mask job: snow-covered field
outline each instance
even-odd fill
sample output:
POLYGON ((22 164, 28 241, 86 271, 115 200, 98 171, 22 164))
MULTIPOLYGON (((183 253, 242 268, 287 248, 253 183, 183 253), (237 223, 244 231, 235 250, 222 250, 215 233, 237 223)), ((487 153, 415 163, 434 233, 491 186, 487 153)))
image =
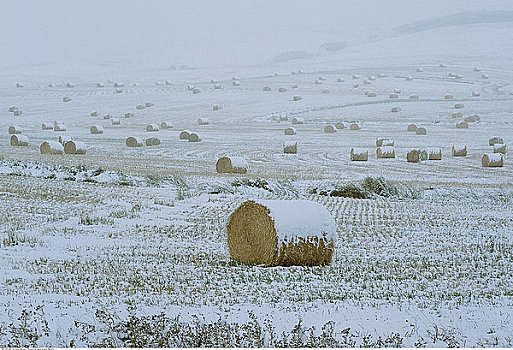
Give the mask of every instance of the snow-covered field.
POLYGON ((253 65, 202 67, 194 69, 122 69, 118 67, 30 66, 2 71, 0 82, 0 232, 0 344, 19 346, 109 346, 290 345, 343 346, 442 346, 513 345, 513 162, 507 153, 502 168, 482 168, 481 155, 493 151, 487 140, 500 135, 506 144, 513 142, 513 21, 448 26, 411 27, 407 33, 384 35, 330 54, 316 55, 309 59, 253 65), (309 199, 325 205, 337 222, 336 253, 330 267, 277 267, 243 266, 232 261, 227 250, 225 220, 242 201, 253 198, 278 199, 309 199), (327 196, 332 189, 360 182, 367 177, 383 177, 397 193, 363 199, 327 196), (65 135, 87 143, 86 155, 40 155, 39 143, 65 135), (242 156, 250 163, 246 175, 216 174, 216 160, 225 155, 242 156), (408 164, 405 154, 412 148, 441 147, 443 159, 408 164), (396 159, 376 159, 376 138, 395 139, 396 159), (10 147, 7 128, 18 124, 29 139, 28 147, 10 147), (127 136, 159 137, 161 145, 130 148, 124 144, 127 136), (369 149, 368 162, 351 162, 351 147, 369 149), (181 130, 198 131, 202 137, 201 143, 179 140, 181 130), (42 122, 63 121, 67 131, 41 130, 42 122), (465 129, 456 129, 456 123, 476 113, 481 119, 465 129), (146 133, 147 123, 173 122, 172 128, 146 133), (323 132, 325 124, 343 122, 346 128, 330 135, 323 132), (283 144, 292 139, 298 142, 298 154, 283 154, 283 144), (468 157, 451 157, 451 146, 467 145, 468 157), (410 122, 426 128, 428 135, 417 135, 406 130, 410 122), (105 133, 92 136, 89 127, 102 124, 105 133), (7 110, 15 105, 24 113, 16 117, 7 110), (284 130, 294 125, 297 135, 284 136, 284 130), (349 130, 350 122, 359 122, 361 130, 349 130), (209 118, 209 125, 198 125, 197 118, 209 118), (113 125, 105 115, 120 119, 120 125, 113 125), (302 118, 305 124, 291 125, 292 118, 302 118), (154 106, 135 109, 148 101, 154 106), (388 97, 399 88, 399 98, 388 97), (187 86, 202 90, 194 95, 187 86), (212 80, 223 86, 215 90, 212 80), (241 86, 232 86, 234 76, 241 86))

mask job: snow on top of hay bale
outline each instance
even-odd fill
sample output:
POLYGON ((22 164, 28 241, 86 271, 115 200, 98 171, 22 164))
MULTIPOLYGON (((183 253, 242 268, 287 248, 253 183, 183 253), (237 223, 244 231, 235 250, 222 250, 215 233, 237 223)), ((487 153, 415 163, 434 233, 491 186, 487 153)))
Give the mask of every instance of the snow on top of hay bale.
POLYGON ((452 146, 452 155, 455 156, 467 156, 467 146, 462 144, 455 144, 453 145, 452 146))
POLYGON ((114 85, 114 87, 118 88, 119 87, 123 87, 125 84, 121 82, 115 82, 114 85))
POLYGON ((291 123, 295 125, 304 124, 304 120, 301 118, 293 117, 291 121, 291 123))
POLYGON ((441 68, 445 68, 448 66, 444 63, 440 63, 439 66, 441 68))
POLYGON ((50 122, 43 122, 42 125, 42 130, 53 130, 53 124, 50 122))
POLYGON ((292 100, 294 101, 298 101, 302 100, 302 96, 296 95, 294 96, 293 96, 292 100))
POLYGON ((247 173, 248 167, 248 163, 245 158, 234 156, 226 156, 219 158, 216 164, 216 171, 219 173, 236 173, 243 174, 247 173))
POLYGON ((335 125, 336 129, 345 129, 345 124, 342 122, 337 122, 335 125))
POLYGON ((350 124, 350 130, 360 130, 361 128, 359 123, 355 122, 354 122, 350 124))
POLYGON ((111 120, 111 124, 114 125, 120 125, 121 123, 120 119, 118 118, 112 118, 111 120))
POLYGON ((339 78, 338 77, 337 82, 343 82, 346 81, 342 78, 339 78))
POLYGON ((11 125, 10 127, 9 125, 8 132, 10 134, 21 134, 22 132, 22 130, 20 126, 16 125, 11 125))
POLYGON ((355 84, 354 83, 353 88, 358 88, 359 86, 359 84, 355 84))
POLYGON ((21 110, 17 109, 13 112, 14 117, 15 116, 20 116, 23 112, 21 110))
POLYGON ((484 153, 482 157, 482 166, 485 167, 503 167, 504 158, 502 153, 484 153))
POLYGON ((420 98, 418 94, 411 94, 409 97, 410 100, 419 100, 419 98, 420 98))
POLYGON ((506 154, 507 152, 507 145, 505 144, 497 143, 493 145, 494 149, 494 153, 499 153, 506 154))
POLYGON ((145 102, 145 107, 147 108, 152 107, 155 105, 153 103, 149 102, 145 102))
POLYGON ((155 123, 151 123, 146 126, 146 131, 149 132, 155 132, 160 130, 159 125, 155 123))
POLYGON ((422 127, 418 127, 416 130, 416 134, 419 135, 426 135, 427 133, 427 132, 426 128, 422 127))
POLYGON ((194 88, 192 91, 193 94, 196 94, 201 93, 202 90, 199 88, 194 88))
POLYGON ((159 139, 155 137, 149 137, 151 138, 147 138, 145 141, 146 146, 151 146, 160 145, 161 143, 160 139, 159 139))
POLYGON ((399 95, 396 93, 391 93, 390 95, 389 93, 389 98, 391 99, 395 98, 399 98, 399 95))
POLYGON ((433 147, 429 148, 426 148, 425 151, 426 151, 428 156, 428 160, 441 160, 442 158, 442 152, 441 148, 433 147))
POLYGON ((138 137, 130 136, 129 138, 128 136, 125 142, 127 147, 139 147, 143 146, 143 141, 142 139, 138 137))
POLYGON ((394 106, 393 108, 392 106, 391 112, 397 112, 401 111, 401 108, 398 106, 394 106))
POLYGON ((380 146, 382 147, 377 147, 376 152, 377 158, 395 158, 395 148, 392 146, 380 146))
POLYGON ((364 78, 363 83, 364 85, 368 85, 372 83, 368 80, 366 78, 365 80, 364 78))
POLYGON ((283 152, 286 154, 295 154, 297 153, 298 143, 296 140, 291 140, 289 141, 285 141, 284 143, 283 152))
POLYGON ((29 140, 27 136, 22 134, 12 134, 10 138, 10 145, 14 147, 19 146, 28 146, 29 140))
POLYGON ((467 122, 465 121, 461 121, 456 123, 456 127, 459 129, 468 129, 469 126, 467 122))
POLYGON ((376 141, 376 147, 389 146, 394 146, 394 140, 390 138, 377 138, 376 141))
POLYGON ((351 148, 350 153, 350 160, 353 161, 367 161, 368 159, 368 151, 367 149, 359 148, 351 148))
POLYGON ((415 131, 419 128, 418 127, 416 124, 412 123, 407 126, 407 131, 412 132, 417 132, 415 131))
POLYGON ((497 143, 504 144, 504 141, 502 137, 495 136, 497 137, 493 137, 489 139, 489 145, 492 146, 496 144, 497 143))
POLYGON ((164 121, 160 123, 160 128, 163 129, 168 129, 173 128, 173 123, 169 121, 164 121))
POLYGON ((308 266, 325 265, 331 263, 336 235, 336 228, 335 221, 329 212, 320 204, 307 200, 257 200, 243 202, 228 218, 226 227, 229 251, 233 259, 239 262, 249 264, 254 263, 269 266, 281 266, 304 265, 308 266))
POLYGON ((199 142, 201 141, 201 137, 199 133, 195 132, 190 132, 189 135, 188 141, 191 142, 199 142))
POLYGON ((64 148, 62 144, 56 141, 52 141, 44 140, 40 145, 40 153, 43 154, 63 154, 64 152, 64 148))
POLYGON ((424 160, 427 159, 427 155, 424 150, 418 149, 410 149, 407 153, 407 162, 414 163, 416 163, 420 161, 420 160, 424 160))
POLYGON ((179 139, 184 140, 188 140, 189 138, 189 134, 190 136, 191 131, 187 130, 182 130, 184 131, 181 131, 179 135, 179 139))
POLYGON ((13 112, 19 108, 15 106, 10 106, 9 108, 9 112, 13 112))
POLYGON ((458 103, 454 105, 454 109, 460 109, 464 108, 464 104, 460 103, 458 103))
POLYGON ((198 118, 197 122, 199 126, 200 125, 208 125, 209 123, 209 119, 207 118, 198 118))
POLYGON ((284 132, 285 135, 296 135, 297 131, 296 129, 292 127, 289 127, 285 129, 284 132))
POLYGON ((91 116, 97 116, 98 114, 99 113, 95 110, 91 112, 90 115, 91 116))
POLYGON ((21 88, 25 86, 21 83, 17 82, 16 85, 17 88, 21 88))
POLYGON ((459 118, 463 117, 463 114, 460 112, 453 112, 451 115, 452 118, 459 118))
POLYGON ((100 82, 99 81, 96 85, 97 88, 102 88, 106 86, 102 83, 100 82))
POLYGON ((90 128, 90 133, 93 134, 101 134, 105 131, 104 130, 103 126, 97 125, 92 125, 90 128))
POLYGON ((327 133, 334 133, 338 130, 337 129, 334 125, 330 124, 324 127, 324 132, 327 133))
POLYGON ((64 150, 65 154, 77 154, 82 155, 86 153, 87 151, 87 146, 84 142, 80 141, 72 140, 70 140, 64 143, 64 150))

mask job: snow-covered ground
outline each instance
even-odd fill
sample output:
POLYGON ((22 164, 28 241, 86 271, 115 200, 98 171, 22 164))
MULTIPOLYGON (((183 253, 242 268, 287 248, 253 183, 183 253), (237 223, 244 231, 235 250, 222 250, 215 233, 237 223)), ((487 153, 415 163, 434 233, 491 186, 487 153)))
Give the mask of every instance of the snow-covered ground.
MULTIPOLYGON (((150 68, 123 61, 107 64, 16 64, 0 72, 0 233, 0 345, 87 346, 111 340, 110 346, 127 346, 115 325, 133 318, 162 314, 186 323, 251 322, 253 315, 262 327, 270 321, 277 335, 291 331, 298 322, 306 329, 314 325, 316 335, 331 320, 339 338, 348 333, 357 346, 380 339, 397 346, 512 345, 513 289, 513 163, 508 153, 501 168, 481 167, 482 153, 494 152, 487 140, 500 135, 508 145, 513 142, 513 26, 509 11, 487 15, 487 23, 476 23, 474 11, 449 18, 415 23, 406 27, 377 24, 370 31, 366 23, 361 24, 363 38, 333 53, 309 48, 305 58, 284 62, 267 57, 262 63, 181 67, 150 68), (325 205, 337 224, 336 250, 332 265, 323 268, 242 266, 231 261, 226 244, 225 219, 244 199, 309 199, 325 205), (319 191, 361 181, 368 176, 383 177, 400 191, 396 196, 359 199, 324 196, 319 191), (40 155, 39 144, 44 140, 55 140, 63 134, 85 142, 89 148, 85 155, 40 155), (250 167, 246 175, 216 174, 216 159, 227 154, 246 158, 250 167), (441 147, 443 159, 408 164, 405 154, 412 148, 441 147), (376 159, 376 139, 382 137, 394 139, 396 159, 376 159), (10 147, 7 128, 18 124, 29 139, 28 147, 10 147), (161 145, 130 148, 124 144, 127 136, 159 137, 161 145), (369 150, 368 162, 352 162, 349 157, 352 146, 369 150), (201 143, 179 140, 181 130, 201 132, 201 143), (63 121, 68 131, 41 130, 42 122, 63 121), (481 119, 465 129, 456 129, 456 122, 476 113, 481 119), (147 123, 173 122, 172 128, 146 133, 147 123), (298 142, 298 154, 283 154, 283 144, 292 138, 298 142), (304 119, 293 136, 283 135, 293 117, 304 119), (347 127, 329 135, 323 132, 324 125, 343 121, 347 127), (466 144, 468 157, 451 157, 451 146, 466 144), (427 135, 417 135, 405 129, 412 122, 427 129, 427 135), (105 133, 92 136, 89 127, 102 124, 105 133), (16 117, 7 110, 15 105, 24 113, 16 117), (359 122, 361 130, 349 130, 352 121, 359 122), (209 118, 209 125, 198 125, 197 118, 209 118), (122 122, 113 126, 106 114, 122 122), (155 106, 135 109, 148 101, 155 106), (388 97, 399 88, 399 98, 388 97), (201 89, 194 95, 188 85, 201 89), (235 76, 241 86, 231 85, 235 76), (213 79, 223 89, 214 89, 213 79)), ((264 345, 273 345, 267 332, 264 345)), ((291 46, 282 51, 300 50, 291 46)))

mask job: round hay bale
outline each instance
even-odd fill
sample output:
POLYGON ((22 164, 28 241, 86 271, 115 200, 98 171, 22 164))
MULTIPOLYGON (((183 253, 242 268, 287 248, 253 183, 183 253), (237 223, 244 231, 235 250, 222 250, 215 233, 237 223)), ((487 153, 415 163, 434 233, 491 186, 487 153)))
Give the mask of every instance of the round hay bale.
POLYGON ((461 129, 468 129, 469 125, 468 124, 466 121, 461 121, 456 123, 456 128, 461 129))
POLYGON ((368 85, 372 83, 368 80, 366 79, 365 79, 361 82, 365 85, 368 85))
POLYGON ((297 150, 298 146, 297 145, 297 141, 290 141, 284 143, 283 152, 286 154, 297 154, 297 150))
POLYGON ((462 109, 464 108, 464 104, 460 103, 458 103, 454 105, 454 109, 462 109))
POLYGON ((418 94, 411 94, 409 97, 410 100, 419 100, 420 98, 418 94))
POLYGON ((209 125, 209 119, 207 118, 200 118, 197 120, 198 124, 199 125, 209 125))
POLYGON ((22 130, 20 126, 16 125, 10 125, 8 129, 8 133, 12 135, 13 134, 21 134, 22 132, 22 130))
POLYGON ((360 130, 361 128, 359 124, 360 123, 354 122, 350 124, 350 130, 360 130))
POLYGON ((319 76, 318 79, 320 81, 326 81, 326 78, 323 76, 319 76))
POLYGON ((336 129, 345 129, 345 126, 343 122, 337 122, 335 125, 336 129))
POLYGON ((416 72, 423 72, 423 68, 416 68, 416 72))
POLYGON ((126 143, 125 141, 127 147, 139 147, 143 146, 143 140, 140 138, 131 136, 126 139, 126 143))
POLYGON ((462 157, 467 156, 467 146, 465 145, 452 145, 452 156, 457 157, 462 157))
POLYGON ((111 115, 109 114, 105 114, 103 117, 104 120, 107 120, 111 119, 111 115))
POLYGON ((317 78, 314 82, 314 84, 318 84, 316 85, 321 84, 323 83, 319 80, 317 78))
POLYGON ((124 117, 127 118, 131 118, 135 116, 135 114, 130 112, 128 112, 124 114, 124 117))
POLYGON ((49 122, 43 122, 42 125, 42 130, 53 130, 53 124, 49 122))
POLYGON ((337 82, 343 82, 346 81, 342 78, 339 78, 338 77, 337 82))
POLYGON ((401 110, 402 109, 398 106, 394 106, 393 108, 392 106, 391 112, 400 112, 401 110))
POLYGON ((220 105, 213 105, 212 110, 214 111, 221 110, 222 108, 222 106, 220 105))
POLYGON ((153 103, 149 102, 145 102, 145 107, 147 108, 152 107, 155 105, 153 103))
POLYGON ((368 159, 368 150, 359 148, 351 148, 350 153, 350 160, 353 161, 367 161, 368 159))
POLYGON ((226 156, 218 159, 216 166, 216 171, 219 173, 234 173, 243 174, 247 173, 248 168, 248 164, 246 160, 242 157, 230 156, 226 156))
POLYGON ((482 74, 481 77, 483 79, 487 79, 490 77, 486 74, 482 74))
POLYGON ((102 126, 98 125, 94 125, 90 127, 90 133, 93 134, 103 134, 104 130, 104 128, 102 126))
POLYGON ((232 81, 232 86, 236 86, 234 87, 240 86, 240 82, 236 80, 234 81, 232 81))
POLYGON ((422 127, 418 127, 416 130, 416 134, 419 135, 426 135, 427 133, 427 132, 426 128, 422 127))
POLYGON ((183 130, 179 135, 179 139, 184 140, 189 140, 190 131, 188 130, 183 130))
POLYGON ((136 109, 139 110, 145 109, 147 107, 143 104, 138 104, 137 106, 136 104, 136 109))
POLYGON ((264 88, 263 86, 263 91, 271 91, 272 90, 271 87, 267 86, 265 86, 264 88))
POLYGON ((302 97, 298 95, 294 95, 292 100, 294 101, 298 101, 302 100, 302 97))
POLYGON ((424 151, 426 151, 428 156, 428 160, 441 160, 442 158, 442 152, 441 148, 428 148, 424 151))
POLYGON ((120 125, 120 123, 121 123, 119 118, 115 118, 111 119, 112 126, 113 125, 120 125))
POLYGON ((485 167, 503 167, 504 158, 502 153, 484 153, 482 157, 482 166, 485 167))
POLYGON ((476 67, 474 67, 474 72, 479 72, 482 70, 480 68, 476 67))
POLYGON ((468 116, 464 118, 464 121, 468 123, 478 122, 477 121, 477 119, 475 115, 470 115, 472 116, 468 116))
POLYGON ((330 124, 331 125, 326 125, 324 128, 324 132, 327 133, 334 133, 338 130, 337 129, 334 125, 330 124))
POLYGON ((412 132, 416 132, 418 128, 418 126, 416 124, 412 123, 407 126, 407 131, 412 132))
POLYGON ((118 94, 122 93, 124 91, 121 89, 115 89, 115 91, 114 92, 118 94))
POLYGON ((214 89, 221 89, 222 88, 221 84, 217 83, 215 84, 214 85, 214 89))
POLYGON ((291 123, 295 125, 304 124, 304 120, 303 119, 294 117, 293 119, 292 117, 291 123))
POLYGON ((399 98, 399 95, 395 93, 391 93, 390 95, 389 93, 389 98, 392 99, 399 98))
POLYGON ((478 97, 480 96, 480 92, 476 91, 472 91, 472 92, 471 96, 474 97, 478 97))
POLYGON ((90 116, 98 116, 98 112, 95 110, 96 111, 92 111, 90 114, 90 116))
POLYGON ((453 99, 453 95, 451 94, 445 94, 444 97, 445 100, 451 100, 453 99))
POLYGON ((393 139, 387 138, 377 138, 376 141, 376 147, 391 146, 393 147, 395 142, 394 141, 393 139))
POLYGON ((492 146, 496 144, 497 143, 504 144, 503 138, 501 137, 493 137, 489 139, 489 145, 492 146))
POLYGON ((161 143, 160 139, 159 139, 155 137, 150 137, 152 138, 147 138, 145 141, 146 146, 153 146, 160 145, 161 143))
POLYGON ((369 92, 367 95, 367 97, 377 97, 376 93, 372 92, 369 92))
POLYGON ((452 118, 459 118, 463 117, 463 114, 460 112, 453 112, 451 115, 452 118))
POLYGON ((77 154, 82 155, 86 153, 87 151, 87 146, 84 142, 80 141, 71 140, 64 143, 64 150, 65 154, 77 154))
POLYGON ((448 75, 448 77, 455 77, 455 74, 453 72, 449 72, 448 75))
POLYGON ((391 146, 384 146, 380 147, 377 147, 376 154, 378 159, 383 158, 395 158, 395 148, 391 146))
POLYGON ((114 85, 115 88, 123 87, 125 84, 121 82, 115 82, 114 85))
POLYGON ((201 141, 201 137, 198 133, 194 132, 190 132, 188 141, 191 142, 199 142, 201 141))
POLYGON ((17 82, 16 85, 17 88, 21 88, 25 86, 21 83, 17 82))
POLYGON ((188 91, 193 91, 195 87, 192 85, 188 85, 187 88, 188 91))
POLYGON ((63 97, 63 102, 70 102, 71 100, 71 98, 66 96, 67 97, 63 97))
POLYGON ((160 130, 159 126, 157 124, 153 123, 152 124, 148 124, 146 127, 146 131, 149 132, 155 132, 160 130))
POLYGON ((28 144, 29 140, 27 136, 22 134, 12 134, 10 138, 10 142, 11 146, 15 147, 18 146, 28 146, 28 144))
POLYGON ((62 144, 56 141, 43 141, 40 145, 40 153, 43 154, 63 154, 64 152, 64 148, 62 144))
POLYGON ((164 121, 160 123, 160 128, 163 129, 168 129, 173 128, 173 123, 168 121, 164 121))
POLYGON ((494 153, 498 153, 505 154, 507 153, 507 145, 505 144, 496 143, 493 147, 494 147, 494 153))
POLYGON ((289 127, 285 129, 284 132, 285 135, 296 135, 297 131, 296 129, 292 127, 289 127))
POLYGON ((23 112, 20 110, 18 109, 14 111, 13 114, 15 116, 20 116, 23 112))
POLYGON ((9 112, 13 112, 19 108, 15 106, 10 106, 9 108, 9 112))
POLYGON ((401 89, 395 88, 394 87, 393 93, 397 94, 401 94, 402 93, 401 89))
POLYGON ((172 82, 169 80, 167 80, 163 83, 168 86, 172 85, 172 82))
POLYGON ((298 84, 293 84, 291 87, 291 88, 296 89, 298 88, 298 84))
POLYGON ((279 121, 288 121, 288 116, 286 114, 283 114, 279 115, 279 121))
POLYGON ((66 126, 63 124, 57 124, 59 125, 54 125, 54 131, 57 132, 62 132, 66 131, 66 126))
POLYGON ((246 264, 261 264, 267 267, 272 266, 307 266, 326 265, 331 263, 334 250, 334 243, 336 232, 334 219, 323 206, 315 202, 307 200, 260 200, 256 201, 247 201, 241 204, 229 217, 226 225, 228 245, 232 259, 238 262, 246 264))

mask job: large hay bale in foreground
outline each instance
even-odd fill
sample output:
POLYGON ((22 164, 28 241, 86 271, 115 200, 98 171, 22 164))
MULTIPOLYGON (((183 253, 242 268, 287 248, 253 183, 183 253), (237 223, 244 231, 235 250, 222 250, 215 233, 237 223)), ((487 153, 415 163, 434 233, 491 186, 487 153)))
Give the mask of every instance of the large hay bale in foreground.
POLYGON ((260 200, 243 202, 230 216, 226 226, 229 251, 233 260, 246 264, 261 264, 265 266, 289 266, 298 265, 305 266, 326 265, 331 263, 334 250, 334 241, 336 232, 334 219, 324 207, 316 202, 305 200, 260 200))
POLYGON ((503 167, 503 163, 504 159, 503 154, 499 153, 484 153, 482 157, 482 166, 485 167, 503 167))
POLYGON ((326 125, 324 128, 324 132, 327 133, 333 133, 337 132, 337 128, 333 125, 329 124, 331 125, 326 125))
POLYGON ((143 146, 143 140, 140 138, 131 136, 126 139, 126 146, 131 147, 139 147, 143 146))
POLYGON ((247 173, 248 168, 248 164, 246 160, 242 157, 230 156, 225 156, 220 158, 219 158, 216 164, 216 171, 219 173, 236 173, 243 174, 247 173))
POLYGON ((494 153, 498 153, 505 154, 507 153, 507 145, 505 144, 496 143, 493 147, 494 147, 494 153))
POLYGON ((297 131, 296 129, 292 127, 289 127, 285 129, 284 132, 285 135, 296 135, 297 131))
POLYGON ((93 134, 103 134, 104 130, 104 128, 102 126, 98 125, 94 125, 90 127, 90 133, 93 134))
POLYGON ((22 132, 22 130, 20 126, 16 125, 10 125, 8 129, 8 133, 12 135, 15 134, 21 134, 22 132))
POLYGON ((83 142, 81 141, 71 140, 64 143, 64 153, 67 154, 78 154, 82 155, 86 153, 87 151, 87 145, 83 142))
POLYGON ((350 153, 350 160, 353 161, 367 161, 368 159, 368 150, 360 148, 351 148, 350 153))
POLYGON ((504 144, 503 138, 501 137, 493 137, 489 139, 489 145, 492 146, 496 144, 497 143, 504 144))
POLYGON ((393 139, 387 138, 377 138, 376 141, 376 147, 389 146, 394 146, 395 141, 393 139))
POLYGON ((149 123, 146 127, 146 131, 149 132, 155 132, 160 130, 159 125, 158 125, 154 123, 150 124, 149 123))
POLYGON ((418 127, 416 130, 416 134, 419 135, 426 135, 427 133, 427 132, 426 128, 422 127, 418 127))
POLYGON ((412 123, 413 124, 409 124, 407 128, 407 131, 412 132, 416 132, 418 128, 418 126, 416 124, 412 123))
POLYGON ((146 146, 153 146, 160 145, 161 143, 160 139, 159 139, 155 137, 150 137, 152 138, 147 138, 145 141, 146 146))
POLYGON ((198 133, 194 132, 190 132, 189 135, 188 141, 191 142, 199 142, 201 141, 201 137, 198 133))
POLYGON ((467 146, 465 145, 452 145, 452 154, 454 157, 467 156, 467 146))
POLYGON ((391 146, 383 146, 377 148, 376 153, 378 159, 385 158, 395 158, 395 148, 391 146))
POLYGON ((10 142, 11 146, 15 147, 18 146, 28 146, 28 144, 29 140, 27 136, 22 134, 13 134, 12 136, 11 134, 10 142))
POLYGON ((297 141, 289 141, 284 143, 283 152, 286 154, 297 154, 297 150, 298 146, 297 145, 297 141))
POLYGON ((62 144, 56 141, 43 141, 40 145, 40 153, 43 154, 63 154, 64 152, 64 148, 62 144))

